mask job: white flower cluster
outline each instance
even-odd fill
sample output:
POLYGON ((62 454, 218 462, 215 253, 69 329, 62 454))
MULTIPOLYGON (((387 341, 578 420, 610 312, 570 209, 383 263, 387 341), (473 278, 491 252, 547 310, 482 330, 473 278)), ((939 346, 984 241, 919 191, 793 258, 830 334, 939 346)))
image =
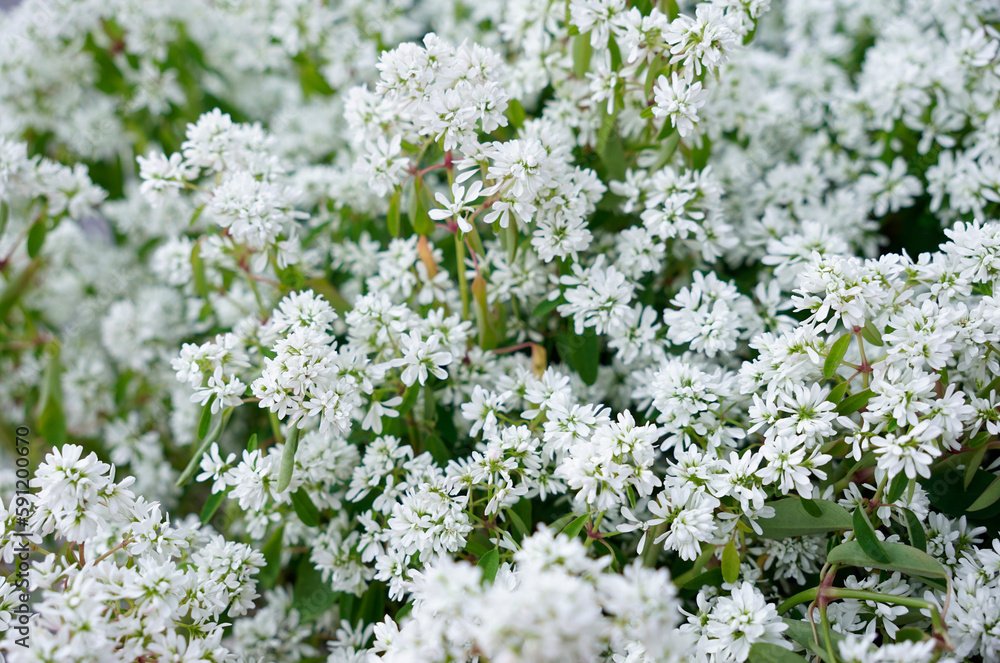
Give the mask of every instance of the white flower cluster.
MULTIPOLYGON (((847 663, 979 663, 1000 658, 1000 478, 1000 16, 987 0, 677 0, 506 0, 244 0, 240 2, 25 0, 0 23, 0 412, 20 413, 50 452, 34 471, 32 648, 13 646, 14 581, 0 577, 0 647, 9 660, 273 661, 347 663, 389 661, 756 663, 800 659, 847 663)), ((0 468, 0 561, 14 573, 15 478, 0 468)))
MULTIPOLYGON (((93 660, 98 651, 102 661, 131 661, 146 657, 193 661, 234 661, 234 655, 222 644, 225 616, 237 617, 252 609, 257 598, 255 577, 264 565, 264 557, 248 545, 227 540, 207 527, 186 521, 174 526, 161 512, 159 505, 131 493, 132 476, 115 482, 115 469, 73 444, 47 454, 34 479, 34 512, 28 526, 31 531, 65 545, 59 553, 47 552, 34 542, 31 546, 44 557, 34 563, 28 575, 31 594, 39 597, 30 606, 34 614, 29 648, 15 646, 12 641, 4 643, 4 654, 10 661, 93 660)), ((21 592, 4 577, 0 581, 0 614, 5 615, 4 628, 21 592)), ((13 538, 13 529, 5 522, 3 536, 13 538)))

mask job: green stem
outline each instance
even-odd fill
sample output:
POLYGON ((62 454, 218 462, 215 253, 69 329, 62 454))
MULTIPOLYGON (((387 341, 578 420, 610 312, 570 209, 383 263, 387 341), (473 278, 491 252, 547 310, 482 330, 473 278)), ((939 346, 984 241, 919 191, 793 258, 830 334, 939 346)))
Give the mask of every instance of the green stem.
POLYGON ((230 407, 223 411, 222 415, 212 430, 211 430, 193 456, 177 481, 175 485, 180 487, 187 483, 195 474, 199 466, 200 460, 211 444, 217 440, 221 435, 234 408, 230 407))
POLYGON ((465 245, 462 231, 458 230, 455 234, 457 271, 457 275, 462 303, 462 314, 463 320, 468 320, 470 300, 469 289, 464 269, 465 245))
POLYGON ((815 600, 820 589, 817 586, 794 595, 778 605, 777 610, 778 614, 784 614, 793 607, 797 605, 815 600))

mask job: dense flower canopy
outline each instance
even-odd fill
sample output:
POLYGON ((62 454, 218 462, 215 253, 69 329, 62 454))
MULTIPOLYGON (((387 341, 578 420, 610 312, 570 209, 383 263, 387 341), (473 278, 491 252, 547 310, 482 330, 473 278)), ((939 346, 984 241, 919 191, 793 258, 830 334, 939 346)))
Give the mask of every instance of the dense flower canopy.
POLYGON ((0 515, 0 649, 8 661, 417 662, 927 663, 1000 660, 1000 246, 1000 10, 992 0, 341 0, 27 0, 0 18, 0 515))

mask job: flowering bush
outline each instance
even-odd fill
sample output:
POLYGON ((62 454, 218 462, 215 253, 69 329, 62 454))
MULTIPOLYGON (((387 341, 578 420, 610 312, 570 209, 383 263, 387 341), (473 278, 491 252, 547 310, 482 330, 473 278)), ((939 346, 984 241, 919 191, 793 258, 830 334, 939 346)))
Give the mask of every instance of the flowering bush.
POLYGON ((2 411, 0 649, 8 661, 360 661, 845 663, 1000 660, 1000 267, 1000 13, 991 0, 627 0, 344 0, 25 1, 0 23, 0 358, 2 411))

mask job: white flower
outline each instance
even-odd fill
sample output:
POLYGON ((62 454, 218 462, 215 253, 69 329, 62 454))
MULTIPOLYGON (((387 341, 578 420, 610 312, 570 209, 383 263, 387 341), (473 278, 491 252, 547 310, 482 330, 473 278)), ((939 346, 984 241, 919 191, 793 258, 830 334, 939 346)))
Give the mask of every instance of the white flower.
POLYGON ((459 227, 463 232, 471 232, 472 226, 464 214, 472 211, 471 203, 480 197, 482 188, 482 182, 478 180, 469 185, 468 189, 457 183, 453 184, 452 189, 453 202, 449 202, 446 196, 440 192, 435 194, 435 199, 443 208, 432 209, 427 213, 430 218, 439 221, 454 217, 459 227))
POLYGON ((452 364, 453 358, 450 352, 438 350, 441 346, 440 336, 435 332, 425 339, 419 331, 415 330, 400 336, 399 341, 401 347, 402 357, 391 360, 390 365, 394 367, 404 367, 400 377, 406 386, 411 386, 417 381, 423 386, 426 382, 429 374, 441 379, 446 379, 449 373, 441 367, 452 364))

